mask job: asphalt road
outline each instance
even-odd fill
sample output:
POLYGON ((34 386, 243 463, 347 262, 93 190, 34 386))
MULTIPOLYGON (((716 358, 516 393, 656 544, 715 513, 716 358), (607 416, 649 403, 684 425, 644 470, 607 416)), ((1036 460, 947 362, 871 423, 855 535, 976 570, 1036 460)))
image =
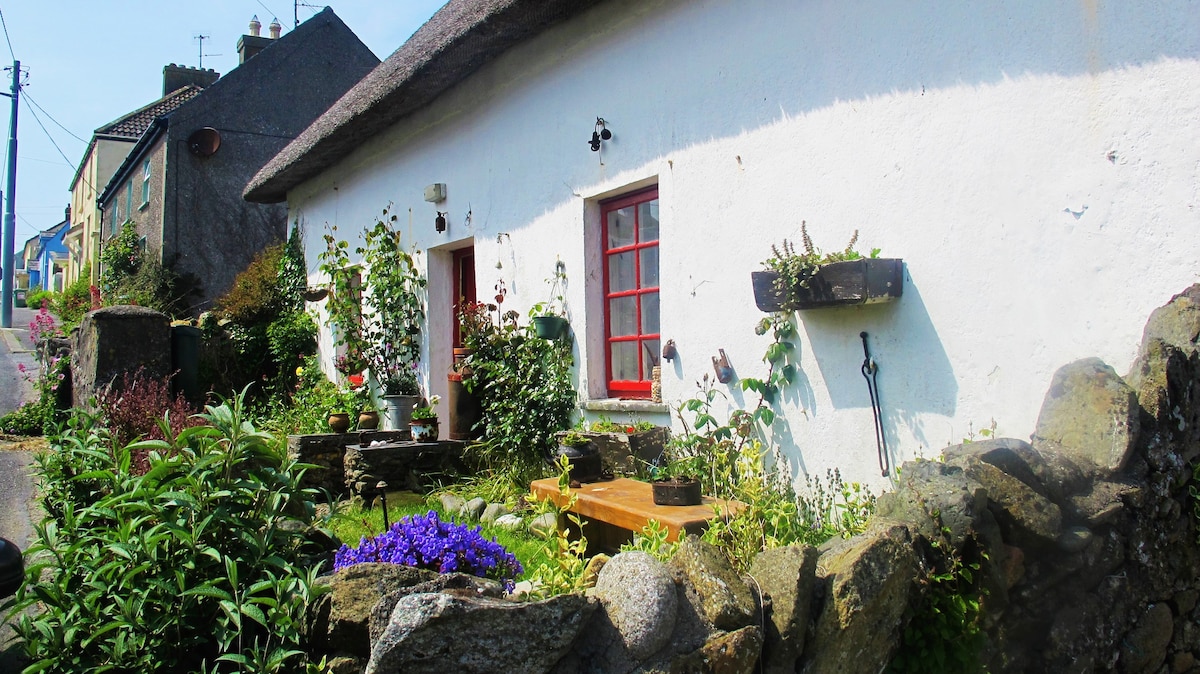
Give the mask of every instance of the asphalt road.
MULTIPOLYGON (((25 445, 0 439, 0 536, 16 543, 22 550, 27 549, 32 539, 33 533, 29 507, 33 492, 30 470, 33 460, 33 453, 20 449, 25 445)), ((36 312, 22 308, 14 308, 12 329, 0 328, 0 415, 7 414, 32 397, 34 387, 18 366, 23 365, 32 375, 37 368, 27 327, 36 312)), ((0 674, 17 674, 26 664, 18 649, 12 642, 12 633, 6 624, 0 627, 0 674)))

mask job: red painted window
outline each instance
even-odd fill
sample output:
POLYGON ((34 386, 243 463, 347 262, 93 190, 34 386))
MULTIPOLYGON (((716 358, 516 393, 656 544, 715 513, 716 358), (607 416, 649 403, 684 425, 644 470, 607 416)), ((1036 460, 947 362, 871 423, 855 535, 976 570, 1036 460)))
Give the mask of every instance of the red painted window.
POLYGON ((606 355, 609 397, 649 398, 653 366, 657 365, 660 351, 659 296, 659 214, 658 188, 654 187, 601 203, 605 310, 606 355))

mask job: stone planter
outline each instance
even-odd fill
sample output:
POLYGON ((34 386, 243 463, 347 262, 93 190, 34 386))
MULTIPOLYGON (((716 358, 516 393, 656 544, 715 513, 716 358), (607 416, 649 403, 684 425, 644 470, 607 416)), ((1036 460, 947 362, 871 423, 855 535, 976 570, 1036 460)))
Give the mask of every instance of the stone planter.
POLYGON ((823 265, 808 281, 807 285, 794 288, 791 293, 780 292, 773 286, 779 274, 771 271, 757 271, 751 273, 756 306, 762 311, 769 312, 812 309, 828 307, 878 303, 895 300, 901 296, 903 287, 903 260, 898 258, 865 258, 823 265))
POLYGON ((592 445, 600 455, 604 464, 618 474, 629 476, 636 474, 639 462, 652 463, 659 458, 669 437, 669 428, 659 426, 650 430, 631 434, 614 432, 603 433, 595 432, 582 433, 592 441, 592 445))

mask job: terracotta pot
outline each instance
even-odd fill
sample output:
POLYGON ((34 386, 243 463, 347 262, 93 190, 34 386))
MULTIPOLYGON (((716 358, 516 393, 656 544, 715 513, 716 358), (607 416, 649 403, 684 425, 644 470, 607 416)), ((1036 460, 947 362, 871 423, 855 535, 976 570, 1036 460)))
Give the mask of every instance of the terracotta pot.
POLYGON ((344 433, 349 429, 350 423, 350 419, 348 413, 340 412, 336 412, 329 415, 327 422, 332 432, 337 433, 344 433))
POLYGON ((358 420, 357 429, 361 431, 364 430, 374 430, 378 428, 380 418, 378 412, 374 410, 366 410, 359 413, 358 420))
POLYGON ((702 502, 701 485, 699 481, 692 478, 670 478, 661 480, 657 480, 651 483, 654 503, 658 505, 673 506, 681 506, 698 505, 702 502))

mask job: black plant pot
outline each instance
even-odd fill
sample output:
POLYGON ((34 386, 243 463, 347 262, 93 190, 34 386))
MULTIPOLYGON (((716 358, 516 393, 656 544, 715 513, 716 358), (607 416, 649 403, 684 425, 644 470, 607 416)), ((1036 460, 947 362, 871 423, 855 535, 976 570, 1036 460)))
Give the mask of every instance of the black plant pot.
POLYGON ((556 466, 560 456, 567 456, 569 464, 569 478, 580 483, 600 481, 603 469, 603 462, 600 454, 591 443, 580 446, 565 445, 560 443, 553 459, 556 466))
POLYGON ((673 506, 686 506, 699 505, 702 501, 701 484, 698 480, 691 478, 668 478, 661 480, 657 480, 651 483, 652 488, 653 500, 656 505, 673 506))

